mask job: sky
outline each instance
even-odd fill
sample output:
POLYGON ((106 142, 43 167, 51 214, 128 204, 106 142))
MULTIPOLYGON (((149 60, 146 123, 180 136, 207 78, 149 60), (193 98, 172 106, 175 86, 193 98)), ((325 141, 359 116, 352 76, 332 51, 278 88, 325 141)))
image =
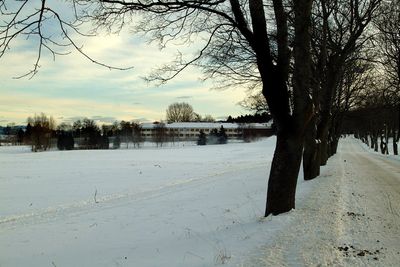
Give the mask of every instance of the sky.
POLYGON ((128 70, 113 70, 94 64, 72 49, 64 50, 72 53, 64 56, 56 56, 55 60, 50 53, 43 51, 40 63, 40 70, 35 76, 16 79, 14 78, 30 71, 35 63, 37 55, 37 40, 21 38, 15 39, 11 44, 10 48, 0 60, 0 125, 6 125, 10 123, 25 124, 27 117, 42 113, 53 116, 58 123, 65 122, 71 122, 84 117, 94 119, 100 123, 111 123, 116 120, 160 121, 165 119, 165 111, 169 104, 176 102, 186 102, 192 105, 195 112, 201 115, 209 114, 218 119, 229 115, 236 116, 247 113, 237 103, 245 97, 246 89, 237 89, 215 90, 212 81, 201 81, 202 76, 199 69, 192 67, 186 70, 173 80, 162 86, 147 82, 142 78, 147 76, 155 69, 172 60, 178 51, 183 51, 184 55, 189 56, 199 50, 195 47, 191 49, 172 43, 161 51, 156 44, 149 44, 145 38, 134 34, 128 28, 117 35, 103 34, 94 37, 72 36, 88 55, 100 62, 117 67, 134 67, 128 70))

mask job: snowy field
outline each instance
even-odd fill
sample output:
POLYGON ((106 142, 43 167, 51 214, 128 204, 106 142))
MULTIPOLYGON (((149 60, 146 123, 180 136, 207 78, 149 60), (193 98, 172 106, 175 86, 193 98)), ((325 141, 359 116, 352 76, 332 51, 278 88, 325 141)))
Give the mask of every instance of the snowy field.
POLYGON ((27 147, 0 147, 0 266, 242 266, 398 266, 400 259, 400 162, 398 157, 387 157, 372 153, 357 140, 350 138, 341 140, 338 152, 322 170, 321 177, 306 183, 299 177, 296 210, 278 216, 263 218, 267 177, 273 152, 275 137, 252 143, 238 143, 210 146, 181 146, 162 148, 84 151, 54 151, 32 154, 27 147))

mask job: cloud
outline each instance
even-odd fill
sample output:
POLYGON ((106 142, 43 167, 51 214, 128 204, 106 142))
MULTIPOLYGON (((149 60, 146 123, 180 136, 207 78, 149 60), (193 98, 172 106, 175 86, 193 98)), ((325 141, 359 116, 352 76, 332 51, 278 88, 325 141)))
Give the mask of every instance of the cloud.
MULTIPOLYGON (((161 120, 165 118, 165 110, 170 104, 178 100, 186 100, 194 107, 195 111, 201 114, 210 114, 214 116, 235 115, 241 113, 241 108, 235 104, 244 98, 245 90, 231 90, 228 94, 222 91, 210 90, 212 86, 211 82, 200 82, 201 71, 194 67, 190 67, 173 80, 165 85, 159 87, 146 83, 141 77, 148 75, 152 70, 172 60, 177 48, 173 47, 160 50, 154 45, 150 45, 143 40, 127 31, 123 31, 118 35, 99 36, 91 38, 87 38, 76 36, 78 45, 83 44, 84 51, 100 62, 119 67, 134 66, 134 69, 125 71, 111 71, 106 68, 93 64, 74 50, 69 56, 57 56, 55 62, 49 54, 42 55, 40 72, 32 79, 22 79, 16 80, 11 78, 30 71, 37 57, 37 50, 33 44, 27 45, 27 40, 19 39, 14 43, 12 48, 2 59, 0 75, 0 113, 8 121, 25 123, 27 117, 42 112, 52 115, 60 121, 78 117, 97 117, 102 120, 109 121, 113 119, 124 120, 131 120, 135 119, 148 121, 161 120)), ((178 47, 184 51, 185 56, 190 57, 197 48, 178 47)))
POLYGON ((97 122, 103 124, 101 123, 110 124, 118 120, 116 117, 97 116, 93 116, 89 119, 91 119, 97 122))
POLYGON ((89 119, 94 121, 100 124, 109 124, 113 123, 119 120, 115 117, 99 116, 92 116, 88 117, 80 116, 75 116, 73 117, 63 118, 59 121, 66 123, 72 124, 77 121, 79 120, 82 121, 85 119, 89 119))
POLYGON ((83 99, 57 98, 31 95, 24 93, 26 94, 14 94, 6 99, 0 98, 0 113, 6 118, 13 118, 14 121, 20 123, 25 122, 27 117, 43 112, 56 118, 63 118, 62 121, 66 121, 71 118, 76 119, 80 119, 84 117, 92 118, 100 121, 107 122, 118 120, 130 120, 141 117, 152 118, 159 118, 160 114, 147 107, 135 107, 131 105, 108 102, 97 101, 96 99, 89 100, 83 99))
POLYGON ((225 121, 226 120, 228 116, 221 116, 214 118, 218 121, 225 121))

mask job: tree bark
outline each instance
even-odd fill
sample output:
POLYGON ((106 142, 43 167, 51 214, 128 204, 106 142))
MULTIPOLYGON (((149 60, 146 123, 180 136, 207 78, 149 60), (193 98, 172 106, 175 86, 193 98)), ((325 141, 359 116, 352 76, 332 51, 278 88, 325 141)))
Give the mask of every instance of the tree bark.
MULTIPOLYGON (((295 29, 294 48, 293 95, 294 105, 292 114, 289 112, 278 114, 281 116, 276 116, 278 129, 277 134, 277 141, 271 168, 268 184, 268 189, 265 216, 272 214, 274 215, 289 211, 295 208, 295 195, 298 175, 300 167, 303 149, 305 129, 312 117, 312 105, 310 97, 311 83, 311 79, 310 28, 310 24, 312 0, 294 0, 294 6, 295 20, 294 25, 295 29)), ((287 66, 282 66, 277 69, 279 74, 274 77, 285 77, 285 71, 287 66)), ((275 16, 279 16, 279 11, 275 10, 275 16)), ((287 90, 279 92, 287 94, 287 90)), ((284 82, 285 85, 285 79, 281 79, 280 82, 284 82)), ((280 1, 275 0, 274 5, 280 1)))
POLYGON ((397 140, 396 127, 394 123, 393 123, 391 132, 393 148, 393 153, 394 155, 398 155, 398 149, 397 140))
POLYGON ((329 126, 328 128, 329 123, 327 122, 320 122, 324 124, 320 124, 319 127, 319 131, 318 138, 320 141, 320 147, 319 145, 320 153, 320 164, 321 166, 325 166, 329 157, 328 150, 328 144, 329 126))
POLYGON ((336 154, 337 153, 337 149, 339 141, 339 139, 341 138, 337 137, 335 138, 334 138, 331 144, 331 151, 332 155, 336 154))
POLYGON ((294 134, 289 136, 285 133, 281 133, 277 135, 277 140, 268 183, 267 202, 265 216, 271 214, 275 215, 289 211, 295 208, 295 195, 298 175, 300 167, 303 147, 303 140, 294 134))
POLYGON ((371 143, 373 143, 373 147, 375 152, 378 152, 378 134, 377 132, 373 132, 371 138, 371 143))
POLYGON ((303 166, 304 180, 312 180, 320 174, 320 169, 319 146, 319 140, 317 140, 316 123, 316 118, 315 116, 310 122, 305 135, 304 145, 303 158, 303 166))

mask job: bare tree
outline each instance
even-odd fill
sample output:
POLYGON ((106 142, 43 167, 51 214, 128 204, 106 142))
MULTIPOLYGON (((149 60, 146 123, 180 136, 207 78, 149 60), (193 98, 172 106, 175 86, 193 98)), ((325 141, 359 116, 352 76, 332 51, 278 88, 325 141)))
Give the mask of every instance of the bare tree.
POLYGON ((126 143, 126 147, 128 150, 129 146, 129 143, 132 141, 133 137, 133 129, 131 123, 126 121, 121 121, 120 124, 120 134, 122 138, 122 142, 124 142, 126 143))
POLYGON ((313 22, 313 47, 314 71, 313 90, 312 95, 315 108, 315 112, 307 131, 303 160, 304 176, 307 180, 315 178, 319 173, 320 165, 325 165, 328 159, 336 149, 331 150, 331 126, 334 125, 332 114, 333 114, 332 107, 336 96, 340 87, 347 64, 354 54, 361 49, 370 36, 364 34, 367 27, 373 18, 381 0, 343 0, 339 1, 319 0, 316 4, 314 11, 313 22))
POLYGON ((133 122, 131 123, 132 131, 132 139, 134 146, 135 147, 139 148, 140 146, 144 141, 144 139, 141 134, 142 127, 141 126, 138 122, 133 122))
POLYGON ((76 42, 72 37, 75 34, 88 37, 91 35, 80 31, 80 26, 84 22, 77 17, 80 9, 79 4, 80 1, 72 0, 67 3, 43 0, 37 1, 22 0, 18 1, 10 0, 2 0, 0 3, 0 13, 1 17, 0 26, 0 58, 13 48, 13 43, 22 38, 36 43, 37 56, 32 68, 25 73, 16 78, 19 78, 27 76, 32 77, 37 73, 40 67, 40 61, 45 51, 49 52, 54 60, 57 55, 66 55, 70 53, 72 49, 78 51, 83 57, 96 64, 112 69, 125 70, 130 68, 126 68, 114 67, 103 63, 93 58, 84 51, 81 45, 76 42), (58 10, 64 10, 60 13, 58 10), (65 5, 60 7, 59 5, 65 5))
POLYGON ((196 115, 193 110, 193 108, 190 104, 183 102, 181 103, 174 103, 168 106, 167 110, 166 111, 166 119, 168 123, 175 122, 190 122, 196 120, 196 115))
POLYGON ((55 121, 52 117, 48 117, 43 113, 39 114, 41 115, 36 115, 36 114, 32 117, 28 117, 28 124, 32 125, 31 134, 31 143, 32 151, 36 152, 41 151, 45 151, 51 147, 51 142, 52 132, 56 129, 56 125, 55 121))
POLYGON ((365 55, 364 59, 361 53, 355 53, 346 63, 343 75, 341 78, 335 98, 332 105, 332 116, 330 129, 329 133, 330 137, 330 148, 331 154, 337 153, 336 152, 338 144, 342 131, 342 125, 345 115, 352 109, 359 107, 360 96, 361 97, 365 91, 374 91, 377 89, 376 84, 376 77, 377 75, 374 64, 372 64, 366 60, 368 55, 365 55))
POLYGON ((201 120, 203 122, 215 122, 215 118, 211 115, 207 114, 203 116, 201 120))
POLYGON ((391 1, 386 1, 382 4, 379 15, 375 21, 375 27, 378 29, 377 42, 379 48, 378 53, 380 66, 383 67, 386 87, 385 90, 385 94, 389 97, 385 98, 391 103, 387 103, 392 107, 394 114, 398 113, 398 118, 393 118, 393 120, 389 122, 389 127, 392 129, 391 134, 393 142, 393 149, 395 154, 398 155, 398 147, 397 143, 400 139, 400 58, 400 0, 393 0, 391 1))
POLYGON ((154 125, 154 133, 153 137, 154 141, 157 145, 157 147, 160 146, 162 147, 165 142, 167 141, 168 135, 167 129, 165 125, 165 123, 161 122, 154 125))
POLYGON ((378 48, 379 58, 378 60, 385 71, 386 80, 395 97, 400 98, 400 27, 399 29, 400 21, 400 0, 393 0, 391 1, 384 1, 379 11, 379 16, 376 17, 375 22, 375 26, 378 30, 377 38, 376 38, 379 49, 378 48))
POLYGON ((239 105, 245 109, 249 111, 253 112, 256 114, 269 113, 269 110, 268 105, 265 98, 260 91, 257 93, 248 95, 246 98, 239 102, 239 105))

